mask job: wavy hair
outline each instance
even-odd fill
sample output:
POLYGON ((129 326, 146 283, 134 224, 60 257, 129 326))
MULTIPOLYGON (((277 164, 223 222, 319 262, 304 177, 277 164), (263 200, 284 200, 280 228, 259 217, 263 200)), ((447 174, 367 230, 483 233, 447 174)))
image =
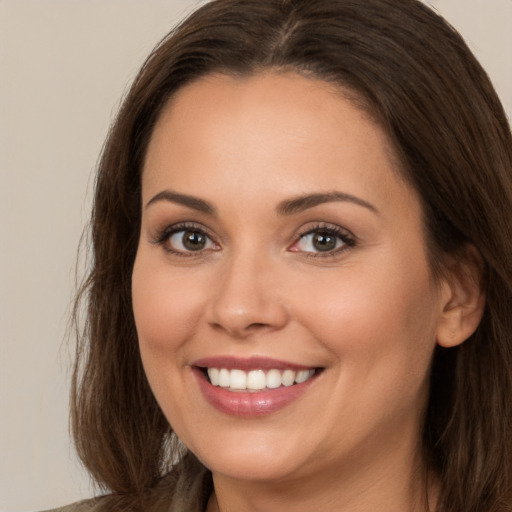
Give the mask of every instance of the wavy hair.
POLYGON ((420 196, 423 206, 430 260, 434 273, 442 271, 444 255, 461 255, 469 243, 475 247, 483 260, 487 301, 482 321, 474 335, 460 346, 448 349, 437 348, 433 358, 430 395, 423 435, 425 463, 437 476, 441 485, 437 512, 489 512, 509 509, 512 397, 512 139, 509 123, 489 79, 460 36, 446 21, 417 0, 213 0, 199 8, 177 27, 152 51, 126 96, 106 142, 99 165, 90 230, 93 260, 74 306, 78 345, 72 388, 72 428, 78 454, 96 482, 129 508, 149 510, 144 505, 164 473, 186 471, 176 461, 187 458, 151 393, 140 359, 131 302, 131 276, 138 243, 141 214, 141 171, 146 149, 162 109, 177 90, 211 72, 246 77, 266 70, 293 71, 334 83, 354 93, 360 107, 371 112, 391 138, 400 156, 404 177, 420 196))

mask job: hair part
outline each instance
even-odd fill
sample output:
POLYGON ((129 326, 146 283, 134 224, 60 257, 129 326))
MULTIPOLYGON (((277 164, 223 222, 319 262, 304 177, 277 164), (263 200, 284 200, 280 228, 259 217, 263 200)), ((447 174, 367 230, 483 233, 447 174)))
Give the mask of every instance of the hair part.
POLYGON ((397 152, 405 180, 416 190, 423 206, 430 262, 435 276, 443 273, 446 255, 462 259, 469 244, 481 255, 487 298, 483 319, 475 334, 457 349, 437 348, 433 359, 430 396, 424 430, 425 459, 440 481, 439 512, 488 512, 511 506, 507 501, 510 484, 510 455, 512 372, 511 338, 512 334, 512 140, 508 120, 487 76, 456 31, 420 1, 412 0, 215 0, 201 7, 171 32, 150 55, 133 84, 112 127, 99 164, 91 223, 93 262, 75 303, 75 317, 79 338, 72 390, 72 429, 79 455, 97 483, 141 509, 163 474, 170 471, 182 452, 148 385, 140 358, 131 301, 131 275, 139 238, 141 210, 141 175, 146 149, 163 107, 181 87, 213 73, 247 77, 265 71, 294 72, 322 80, 351 93, 351 100, 374 117, 387 132, 397 152), (81 303, 86 303, 85 318, 80 320, 81 303))

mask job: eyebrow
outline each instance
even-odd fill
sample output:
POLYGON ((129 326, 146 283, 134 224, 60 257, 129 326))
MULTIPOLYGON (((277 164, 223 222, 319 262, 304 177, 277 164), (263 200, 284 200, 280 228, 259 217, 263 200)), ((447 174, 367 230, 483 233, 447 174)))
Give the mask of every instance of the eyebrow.
POLYGON ((212 216, 216 215, 216 208, 210 203, 202 199, 192 196, 175 192, 170 190, 164 190, 157 194, 146 203, 146 208, 155 203, 162 201, 167 201, 182 205, 187 207, 212 216))
POLYGON ((366 208, 376 214, 379 214, 378 209, 370 203, 353 195, 336 191, 325 193, 321 193, 309 194, 283 201, 278 205, 277 210, 278 214, 286 216, 296 214, 324 203, 333 202, 349 202, 357 205, 366 208))
MULTIPOLYGON (((317 193, 304 195, 285 200, 279 203, 276 209, 278 215, 287 216, 302 212, 310 208, 329 202, 349 202, 365 208, 379 215, 378 209, 370 203, 353 195, 336 191, 326 193, 317 193)), ((146 203, 146 208, 155 203, 162 201, 167 201, 182 205, 209 215, 215 216, 217 212, 214 206, 208 201, 192 196, 168 190, 163 190, 157 194, 146 203)))

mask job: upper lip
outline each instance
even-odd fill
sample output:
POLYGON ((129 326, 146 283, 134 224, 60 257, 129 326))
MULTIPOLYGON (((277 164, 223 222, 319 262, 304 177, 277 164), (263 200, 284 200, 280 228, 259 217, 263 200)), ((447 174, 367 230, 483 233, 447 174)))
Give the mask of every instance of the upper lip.
POLYGON ((247 358, 242 358, 230 356, 219 356, 202 358, 193 362, 192 366, 203 368, 214 368, 239 369, 248 371, 252 370, 261 369, 265 370, 274 369, 284 370, 289 369, 298 371, 311 369, 316 367, 309 365, 303 365, 277 359, 259 356, 255 356, 247 358))

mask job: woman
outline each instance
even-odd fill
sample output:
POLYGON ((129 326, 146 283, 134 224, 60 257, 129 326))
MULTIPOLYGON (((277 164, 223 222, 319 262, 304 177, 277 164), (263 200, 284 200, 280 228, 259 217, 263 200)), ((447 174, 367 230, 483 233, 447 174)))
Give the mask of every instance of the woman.
POLYGON ((100 165, 92 221, 93 266, 79 298, 88 302, 73 388, 72 424, 79 455, 94 478, 110 494, 76 506, 76 510, 254 511, 258 510, 479 511, 510 510, 509 489, 511 286, 512 145, 509 124, 489 80, 459 36, 440 18, 417 0, 319 0, 215 0, 197 10, 159 45, 136 78, 109 136, 100 165))

